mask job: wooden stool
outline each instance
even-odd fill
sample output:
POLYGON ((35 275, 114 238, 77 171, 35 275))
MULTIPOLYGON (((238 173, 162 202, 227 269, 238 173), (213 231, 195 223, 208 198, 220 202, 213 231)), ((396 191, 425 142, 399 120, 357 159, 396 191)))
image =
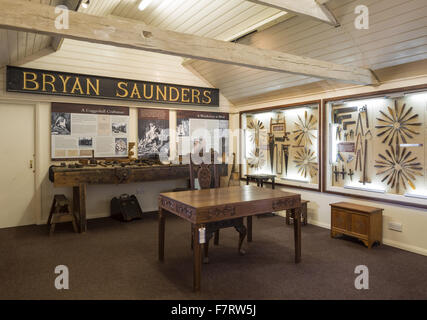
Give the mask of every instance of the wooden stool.
POLYGON ((68 222, 72 222, 74 231, 77 233, 78 232, 77 227, 76 219, 70 207, 70 203, 68 199, 63 195, 55 195, 50 212, 49 219, 48 218, 49 233, 50 237, 53 233, 55 228, 55 224, 58 223, 68 222))
MULTIPOLYGON (((307 204, 310 202, 306 200, 301 200, 301 221, 303 225, 307 225, 307 204)), ((291 216, 291 210, 287 210, 286 213, 286 224, 289 225, 290 225, 290 223, 291 217, 293 221, 293 218, 291 216)))

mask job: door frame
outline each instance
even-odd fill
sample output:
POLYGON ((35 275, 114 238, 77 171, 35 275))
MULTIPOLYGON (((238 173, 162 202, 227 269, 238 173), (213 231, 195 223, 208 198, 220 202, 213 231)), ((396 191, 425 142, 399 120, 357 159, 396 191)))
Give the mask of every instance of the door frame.
POLYGON ((40 152, 38 152, 40 144, 40 138, 39 129, 40 117, 39 115, 40 103, 36 102, 30 102, 25 100, 15 99, 6 99, 0 98, 0 104, 7 105, 11 105, 32 107, 34 124, 33 143, 34 147, 33 154, 34 165, 33 166, 33 173, 34 181, 33 185, 34 197, 34 211, 35 222, 37 225, 42 224, 42 198, 41 189, 40 160, 40 152))

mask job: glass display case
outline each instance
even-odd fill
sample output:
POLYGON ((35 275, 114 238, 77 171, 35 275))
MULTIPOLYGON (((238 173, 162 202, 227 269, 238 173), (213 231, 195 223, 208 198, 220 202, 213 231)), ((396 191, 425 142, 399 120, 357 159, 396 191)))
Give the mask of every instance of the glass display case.
POLYGON ((284 106, 241 113, 241 126, 243 132, 241 168, 242 178, 246 175, 262 174, 274 175, 276 184, 319 190, 320 167, 319 162, 319 130, 320 102, 316 101, 292 106, 284 106))
POLYGON ((325 132, 327 138, 325 150, 327 159, 325 163, 325 191, 366 197, 427 208, 427 172, 425 159, 427 155, 427 89, 422 92, 395 92, 360 98, 360 97, 325 102, 326 123, 325 132))

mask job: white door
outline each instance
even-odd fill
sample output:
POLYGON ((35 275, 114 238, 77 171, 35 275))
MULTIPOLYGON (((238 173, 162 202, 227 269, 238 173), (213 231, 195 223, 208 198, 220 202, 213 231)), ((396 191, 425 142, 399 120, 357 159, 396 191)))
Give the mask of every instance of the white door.
POLYGON ((35 120, 34 115, 34 107, 27 105, 19 105, 0 103, 0 228, 36 224, 35 200, 34 153, 35 120))

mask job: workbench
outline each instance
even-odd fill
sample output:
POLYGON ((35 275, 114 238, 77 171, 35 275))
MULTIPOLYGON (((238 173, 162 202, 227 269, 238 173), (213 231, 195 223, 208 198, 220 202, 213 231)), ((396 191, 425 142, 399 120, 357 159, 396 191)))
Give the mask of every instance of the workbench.
POLYGON ((96 185, 97 184, 123 184, 141 182, 168 180, 185 179, 189 179, 189 172, 188 165, 129 165, 123 166, 119 164, 110 166, 84 166, 80 168, 70 168, 67 166, 51 166, 49 173, 49 178, 55 187, 73 187, 73 211, 79 219, 79 228, 81 233, 86 232, 87 228, 86 213, 86 188, 88 184, 96 185))

